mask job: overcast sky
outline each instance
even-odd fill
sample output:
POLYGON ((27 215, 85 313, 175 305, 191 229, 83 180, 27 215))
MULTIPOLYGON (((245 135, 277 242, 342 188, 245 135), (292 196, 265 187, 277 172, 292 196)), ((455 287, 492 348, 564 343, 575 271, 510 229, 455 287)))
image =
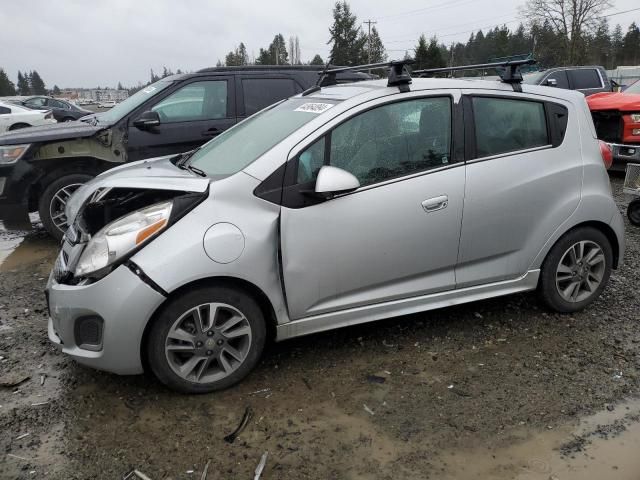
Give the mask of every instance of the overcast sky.
MULTIPOLYGON (((309 61, 317 52, 326 60, 328 52, 328 28, 332 21, 333 0, 272 0, 260 2, 243 1, 167 0, 0 0, 0 65, 15 83, 18 70, 37 70, 49 88, 56 84, 61 87, 115 86, 119 81, 127 86, 148 81, 150 68, 161 72, 164 65, 172 69, 194 70, 213 65, 242 40, 250 53, 257 56, 260 47, 266 48, 276 33, 282 33, 287 40, 291 35, 299 35, 303 61, 309 61)), ((473 30, 490 28, 503 22, 512 27, 517 25, 519 0, 424 0, 382 1, 351 0, 350 5, 360 21, 374 19, 390 58, 401 58, 406 50, 412 48, 420 34, 437 35, 442 42, 465 41, 473 30)), ((610 17, 611 26, 620 23, 625 30, 632 21, 640 22, 640 11, 610 17)), ((639 0, 613 0, 614 6, 608 13, 636 8, 639 0)))

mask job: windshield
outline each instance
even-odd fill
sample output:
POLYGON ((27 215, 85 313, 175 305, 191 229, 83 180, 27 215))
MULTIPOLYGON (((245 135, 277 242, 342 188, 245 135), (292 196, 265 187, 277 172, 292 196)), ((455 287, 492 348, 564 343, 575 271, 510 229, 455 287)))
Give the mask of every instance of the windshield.
POLYGON ((190 165, 195 166, 211 176, 222 176, 231 175, 243 169, 299 128, 336 104, 335 101, 322 100, 322 103, 306 98, 297 98, 287 100, 251 117, 235 127, 225 132, 206 144, 193 155, 190 165))
POLYGON ((117 104, 108 111, 96 114, 98 121, 106 123, 116 122, 150 98, 163 90, 173 83, 171 82, 173 81, 161 80, 142 89, 122 102, 117 104))
POLYGON ((640 80, 639 80, 632 84, 624 90, 624 93, 639 94, 640 94, 640 80))
POLYGON ((523 75, 523 83, 527 84, 538 85, 546 73, 546 71, 540 71, 542 72, 537 72, 523 75))

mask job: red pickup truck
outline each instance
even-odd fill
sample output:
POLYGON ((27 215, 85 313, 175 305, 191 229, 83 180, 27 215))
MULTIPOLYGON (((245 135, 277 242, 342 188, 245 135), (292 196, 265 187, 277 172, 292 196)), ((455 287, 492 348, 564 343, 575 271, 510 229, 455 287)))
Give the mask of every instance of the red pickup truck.
POLYGON ((614 170, 624 170, 627 163, 640 163, 640 80, 636 82, 621 92, 612 92, 598 93, 585 98, 591 111, 598 138, 610 144, 612 148, 614 162, 612 168, 614 170))

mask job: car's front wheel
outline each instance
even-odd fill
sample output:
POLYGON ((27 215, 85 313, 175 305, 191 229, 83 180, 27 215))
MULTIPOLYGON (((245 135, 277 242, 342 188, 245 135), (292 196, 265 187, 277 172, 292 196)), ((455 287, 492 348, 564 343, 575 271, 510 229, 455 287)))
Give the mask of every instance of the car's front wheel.
POLYGON ((548 254, 542 266, 539 291, 543 300, 550 308, 559 312, 572 312, 582 309, 595 300, 605 287, 610 277, 613 261, 613 254, 611 244, 605 235, 597 229, 590 227, 581 227, 567 233, 557 241, 548 254))
POLYGON ((62 176, 53 181, 46 186, 40 198, 38 208, 40 218, 46 230, 57 240, 61 240, 67 228, 67 221, 65 210, 67 202, 73 193, 81 186, 93 178, 91 175, 77 173, 62 176))
POLYGON ((240 381, 255 367, 263 351, 266 338, 266 326, 261 309, 252 297, 241 291, 224 287, 206 286, 188 291, 169 301, 154 321, 147 342, 147 358, 152 371, 161 382, 173 390, 185 393, 204 393, 224 389, 240 381))

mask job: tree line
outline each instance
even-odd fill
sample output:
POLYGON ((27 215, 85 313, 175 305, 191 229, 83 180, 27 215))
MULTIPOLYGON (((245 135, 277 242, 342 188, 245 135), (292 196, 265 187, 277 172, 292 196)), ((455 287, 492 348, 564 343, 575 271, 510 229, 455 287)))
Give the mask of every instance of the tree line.
MULTIPOLYGON (((43 80, 36 70, 23 73, 18 70, 17 83, 15 84, 10 80, 4 69, 0 68, 0 96, 26 95, 44 95, 48 93, 46 86, 43 80)), ((59 92, 59 88, 54 86, 53 90, 59 92)))

